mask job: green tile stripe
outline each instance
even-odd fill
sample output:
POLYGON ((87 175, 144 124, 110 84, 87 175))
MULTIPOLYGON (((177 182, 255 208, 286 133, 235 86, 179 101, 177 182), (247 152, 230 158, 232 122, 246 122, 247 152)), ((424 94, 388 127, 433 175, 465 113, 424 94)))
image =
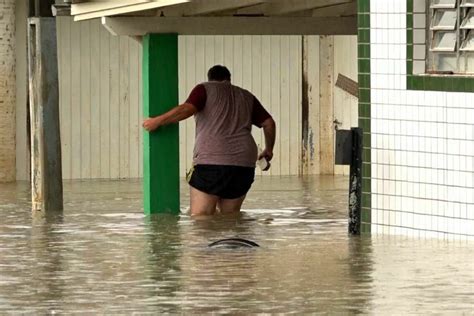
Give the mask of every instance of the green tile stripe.
POLYGON ((474 92, 474 77, 470 76, 452 75, 413 75, 413 53, 414 41, 413 36, 414 30, 413 26, 414 8, 413 0, 407 0, 407 89, 410 90, 435 91, 458 92, 474 92))
POLYGON ((363 233, 370 233, 371 229, 371 152, 370 145, 371 147, 370 123, 371 111, 370 104, 371 104, 370 79, 370 0, 358 0, 358 71, 359 93, 359 125, 362 129, 364 134, 363 145, 362 189, 361 231, 363 233))

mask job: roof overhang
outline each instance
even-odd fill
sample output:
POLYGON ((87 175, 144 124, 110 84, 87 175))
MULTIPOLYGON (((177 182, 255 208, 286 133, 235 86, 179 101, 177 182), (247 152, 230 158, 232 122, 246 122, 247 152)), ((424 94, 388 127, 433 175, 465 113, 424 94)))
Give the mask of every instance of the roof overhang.
POLYGON ((201 35, 269 35, 273 34, 286 35, 330 35, 357 34, 357 15, 356 0, 95 0, 91 1, 72 2, 71 13, 76 21, 98 18, 102 18, 103 25, 112 33, 118 35, 140 36, 149 33, 171 33, 201 35))

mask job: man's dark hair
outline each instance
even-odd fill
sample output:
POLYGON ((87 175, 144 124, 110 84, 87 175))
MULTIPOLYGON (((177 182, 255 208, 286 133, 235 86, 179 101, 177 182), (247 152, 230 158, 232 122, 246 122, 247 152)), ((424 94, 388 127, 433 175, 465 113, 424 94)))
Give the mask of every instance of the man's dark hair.
POLYGON ((231 79, 231 74, 229 70, 224 66, 220 65, 216 65, 209 69, 208 74, 208 80, 211 81, 226 81, 224 80, 230 81, 231 79))

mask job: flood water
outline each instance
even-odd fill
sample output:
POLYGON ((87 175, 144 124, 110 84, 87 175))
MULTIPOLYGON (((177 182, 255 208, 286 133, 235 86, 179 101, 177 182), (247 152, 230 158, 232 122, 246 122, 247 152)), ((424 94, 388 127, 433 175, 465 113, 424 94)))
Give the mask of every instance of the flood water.
MULTIPOLYGON (((142 314, 176 313, 187 314, 217 313, 231 314, 265 313, 378 314, 474 314, 474 243, 384 236, 348 237, 347 232, 347 177, 313 177, 304 179, 293 177, 273 177, 257 180, 240 217, 217 217, 206 220, 196 220, 185 215, 179 217, 165 216, 150 219, 143 216, 141 206, 141 186, 139 181, 93 181, 65 183, 65 210, 63 218, 31 219, 28 187, 26 183, 0 185, 0 314, 15 312, 26 314, 131 314, 135 312, 142 314), (249 238, 262 246, 257 249, 208 249, 209 242, 228 237, 249 238)), ((187 189, 183 183, 183 206, 188 205, 187 189)))

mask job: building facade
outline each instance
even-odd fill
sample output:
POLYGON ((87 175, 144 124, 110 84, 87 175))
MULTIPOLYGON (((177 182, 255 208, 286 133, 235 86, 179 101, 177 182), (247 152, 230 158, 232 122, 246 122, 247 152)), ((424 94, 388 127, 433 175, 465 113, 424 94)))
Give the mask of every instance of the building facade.
POLYGON ((360 0, 358 4, 359 33, 358 38, 360 99, 359 104, 359 123, 364 131, 363 202, 362 218, 364 231, 375 233, 393 234, 454 239, 474 239, 474 108, 473 104, 474 80, 469 71, 473 56, 469 53, 472 1, 462 0, 443 1, 407 0, 360 0))
MULTIPOLYGON (((334 120, 340 122, 339 128, 349 128, 357 125, 357 98, 335 86, 337 75, 342 74, 352 79, 357 80, 357 36, 329 36, 322 42, 319 36, 188 36, 179 36, 179 99, 183 103, 194 85, 206 80, 207 69, 214 64, 226 64, 233 73, 233 82, 255 93, 278 122, 278 134, 275 158, 270 172, 264 175, 283 176, 320 173, 321 160, 327 160, 334 174, 349 174, 346 166, 335 166, 332 157, 334 142, 328 146, 320 146, 322 138, 330 141, 334 139, 334 120), (301 157, 303 148, 302 124, 303 66, 303 45, 305 39, 308 52, 306 60, 309 90, 308 100, 312 115, 308 119, 311 131, 310 146, 313 152, 312 165, 304 170, 301 157), (333 79, 329 84, 331 92, 327 101, 320 98, 321 83, 327 83, 323 76, 329 76, 333 79), (327 60, 320 58, 320 49, 324 44, 330 54, 327 60), (320 115, 322 108, 326 108, 329 115, 320 115), (321 126, 329 126, 324 135, 321 126), (323 67, 328 73, 321 74, 323 67), (325 158, 321 159, 321 153, 325 153, 325 158)), ((141 178, 143 172, 142 127, 142 45, 134 39, 126 36, 113 36, 96 20, 76 22, 70 17, 57 17, 62 162, 64 179, 118 179, 141 178)), ((17 129, 16 180, 29 180, 29 154, 26 124, 26 58, 18 58, 17 71, 17 129)), ((180 172, 183 177, 191 165, 194 142, 194 121, 190 119, 180 124, 180 172)), ((26 28, 18 29, 17 41, 20 46, 16 56, 26 55, 26 28)), ((255 128, 253 132, 258 144, 264 146, 262 132, 255 128)))

